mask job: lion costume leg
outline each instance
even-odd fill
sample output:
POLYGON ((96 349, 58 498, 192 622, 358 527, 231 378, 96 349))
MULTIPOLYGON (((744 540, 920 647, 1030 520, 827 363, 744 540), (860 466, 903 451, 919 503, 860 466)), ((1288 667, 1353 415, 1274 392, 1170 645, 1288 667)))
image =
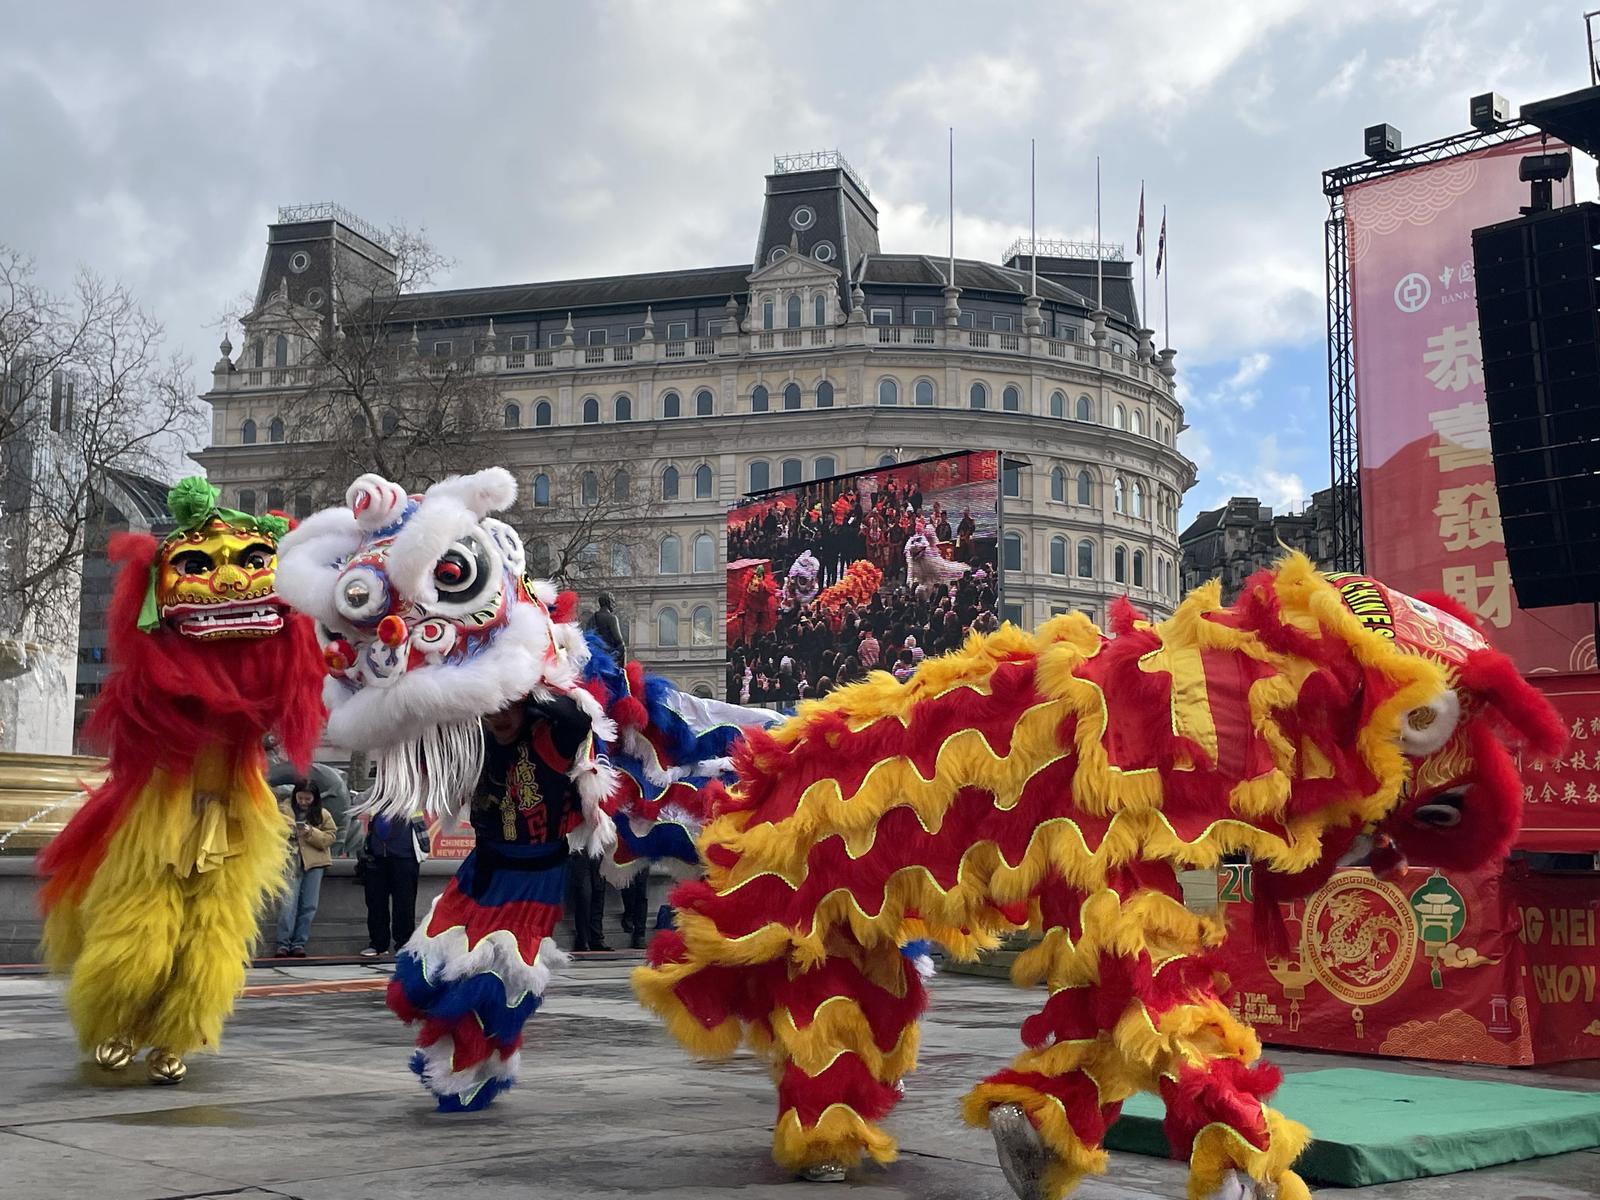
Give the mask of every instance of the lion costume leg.
POLYGON ((896 1142, 878 1126, 902 1097, 901 1078, 914 1069, 919 1036, 917 1023, 928 999, 917 965, 892 944, 864 947, 846 934, 829 937, 829 956, 822 964, 777 985, 768 1023, 779 1104, 773 1154, 780 1166, 798 1172, 828 1164, 856 1166, 864 1153, 881 1164, 893 1161, 897 1152, 896 1142))

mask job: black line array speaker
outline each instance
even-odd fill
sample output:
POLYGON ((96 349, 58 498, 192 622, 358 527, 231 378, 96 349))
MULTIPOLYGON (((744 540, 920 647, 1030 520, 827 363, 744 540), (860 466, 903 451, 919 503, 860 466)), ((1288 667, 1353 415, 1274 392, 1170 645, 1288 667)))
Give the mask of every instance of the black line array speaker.
POLYGON ((1519 605, 1525 608, 1600 602, 1600 294, 1596 287, 1600 269, 1600 205, 1588 203, 1539 213, 1473 231, 1473 246, 1484 376, 1494 465, 1508 561, 1519 605))

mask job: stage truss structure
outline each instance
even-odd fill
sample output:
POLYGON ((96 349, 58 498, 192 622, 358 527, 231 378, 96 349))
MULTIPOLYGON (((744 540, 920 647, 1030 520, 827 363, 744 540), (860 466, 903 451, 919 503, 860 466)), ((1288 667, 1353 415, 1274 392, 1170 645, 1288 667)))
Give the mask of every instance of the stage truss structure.
POLYGON ((1533 126, 1519 120, 1456 134, 1402 150, 1388 158, 1369 158, 1323 172, 1323 191, 1330 205, 1324 228, 1330 447, 1330 476, 1332 485, 1333 565, 1338 570, 1359 572, 1365 568, 1359 473, 1360 464, 1355 365, 1349 274, 1348 241, 1345 232, 1344 194, 1348 188, 1368 181, 1512 141, 1537 132, 1533 126))

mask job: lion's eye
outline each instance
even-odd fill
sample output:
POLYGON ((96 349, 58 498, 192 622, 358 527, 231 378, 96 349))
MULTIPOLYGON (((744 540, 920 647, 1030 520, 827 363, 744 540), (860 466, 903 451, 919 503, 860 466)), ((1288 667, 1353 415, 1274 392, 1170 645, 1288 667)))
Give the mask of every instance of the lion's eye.
POLYGON ((203 551, 191 550, 178 555, 173 562, 174 569, 181 576, 195 576, 207 574, 214 569, 213 559, 203 551))
POLYGON ((444 552, 434 564, 433 579, 440 600, 458 602, 472 602, 489 584, 490 562, 485 546, 477 537, 469 536, 457 542, 444 552))
POLYGON ((271 547, 264 544, 255 544, 248 547, 241 557, 242 565, 251 570, 261 570, 271 565, 275 552, 271 547))

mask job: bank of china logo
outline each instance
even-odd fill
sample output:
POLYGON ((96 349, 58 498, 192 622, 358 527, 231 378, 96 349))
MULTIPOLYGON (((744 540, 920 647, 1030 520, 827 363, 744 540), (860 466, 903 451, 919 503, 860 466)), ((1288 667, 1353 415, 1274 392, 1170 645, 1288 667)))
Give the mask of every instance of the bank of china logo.
POLYGON ((1406 313, 1414 313, 1425 307, 1431 298, 1431 285, 1426 276, 1412 271, 1399 280, 1394 290, 1394 302, 1399 310, 1406 313))

